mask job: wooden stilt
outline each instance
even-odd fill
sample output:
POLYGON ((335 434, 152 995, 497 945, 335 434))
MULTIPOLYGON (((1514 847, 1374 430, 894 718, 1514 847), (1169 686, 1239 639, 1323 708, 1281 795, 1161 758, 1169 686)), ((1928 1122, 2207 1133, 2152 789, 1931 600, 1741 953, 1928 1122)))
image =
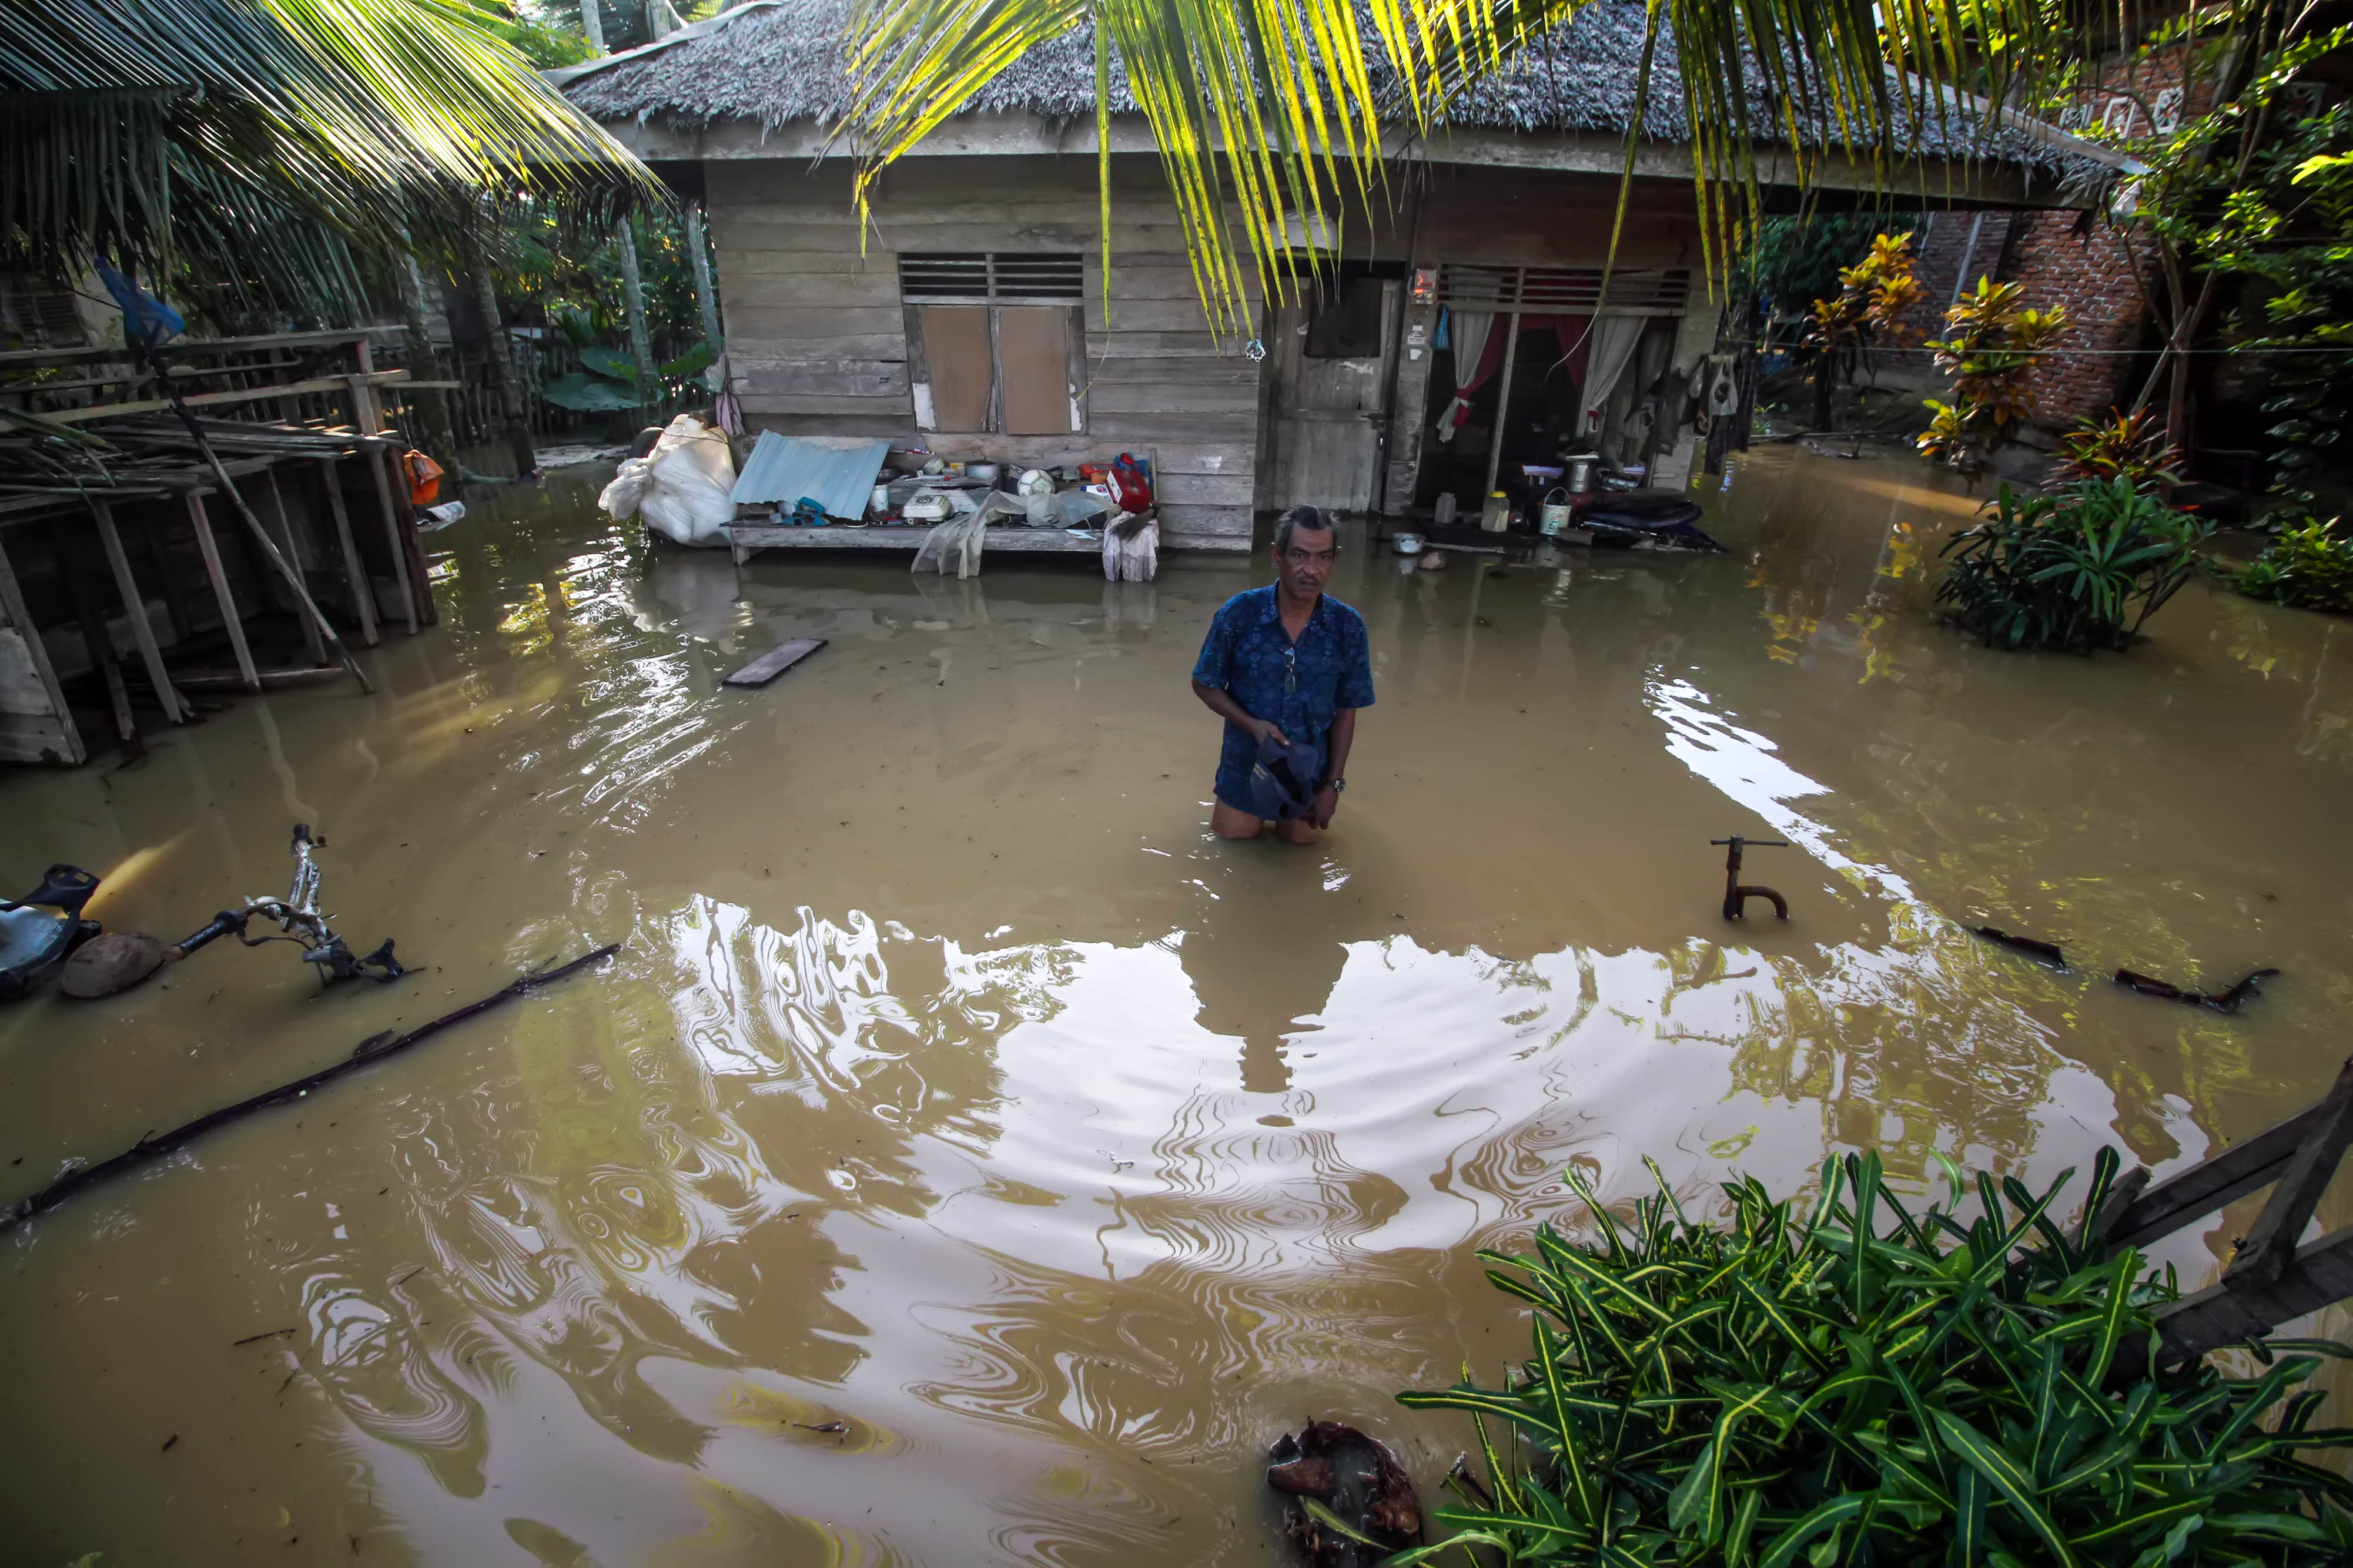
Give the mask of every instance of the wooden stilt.
POLYGON ((130 755, 136 757, 143 752, 143 744, 101 607, 94 593, 77 543, 58 515, 47 519, 47 531, 51 552, 76 616, 92 668, 101 678, 120 739, 130 755))
POLYGON ((189 490, 186 497, 188 511, 207 574, 213 587, 242 682, 248 690, 260 690, 258 672, 231 591, 200 491, 189 490))
POLYGON ((333 521, 364 644, 376 646, 379 637, 373 586, 358 552, 334 458, 321 458, 320 467, 321 479, 333 521))
MULTIPOLYGON (((276 524, 275 541, 288 565, 292 568, 291 580, 299 580, 303 571, 285 501, 273 467, 263 471, 270 495, 276 524)), ((297 615, 302 625, 306 651, 313 665, 327 663, 327 649, 311 606, 298 603, 297 615)), ((295 589, 298 600, 305 597, 304 588, 297 584, 295 589)))
POLYGON ((362 375, 348 378, 355 429, 369 438, 362 451, 378 495, 387 544, 402 601, 407 629, 413 636, 419 630, 420 621, 409 570, 408 556, 399 523, 399 506, 387 468, 389 454, 385 442, 375 438, 383 426, 373 386, 362 375))
POLYGON ((191 714, 171 680, 146 615, 144 597, 136 583, 109 503, 93 500, 90 504, 102 546, 121 595, 130 616, 133 636, 142 661, 167 720, 174 724, 184 723, 191 714))

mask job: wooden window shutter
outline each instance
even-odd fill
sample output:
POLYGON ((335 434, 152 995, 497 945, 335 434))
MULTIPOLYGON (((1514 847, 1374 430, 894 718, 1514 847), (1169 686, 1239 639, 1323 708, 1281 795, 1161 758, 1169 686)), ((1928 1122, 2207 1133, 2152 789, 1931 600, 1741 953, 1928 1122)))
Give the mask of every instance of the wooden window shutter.
POLYGON ((989 310, 986 307, 923 306, 918 310, 934 416, 933 429, 955 433, 984 432, 989 429, 994 376, 989 310))
POLYGON ((1070 382, 1071 311, 1066 308, 1006 307, 997 311, 997 345, 1001 374, 1003 432, 1018 435, 1066 434, 1072 429, 1070 382))

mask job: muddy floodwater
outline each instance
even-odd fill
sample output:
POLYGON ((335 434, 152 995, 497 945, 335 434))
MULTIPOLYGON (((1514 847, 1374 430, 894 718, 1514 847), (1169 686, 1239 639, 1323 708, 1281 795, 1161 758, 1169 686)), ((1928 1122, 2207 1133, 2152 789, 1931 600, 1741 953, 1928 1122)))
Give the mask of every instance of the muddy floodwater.
MULTIPOLYGON (((216 946, 113 1001, 37 999, 0 1011, 0 1199, 497 988, 526 965, 619 941, 616 961, 81 1197, 0 1241, 0 1559, 8 1563, 855 1564, 1274 1564, 1263 1450, 1308 1416, 1349 1419, 1389 1440, 1430 1500, 1469 1428, 1391 1398, 1525 1353, 1525 1322, 1474 1256, 1567 1209, 1559 1174, 1574 1163, 1616 1197, 1646 1189, 1645 1155, 1697 1203, 1735 1170, 1796 1189, 1830 1152, 1873 1148, 1918 1192, 1940 1152, 2044 1182, 2112 1141, 2161 1173, 2293 1110, 2335 1076, 2353 992, 2353 626, 2192 587, 2127 657, 2016 657, 1980 649, 1929 618, 1936 544, 1972 504, 1908 460, 1835 461, 1783 448, 1742 458, 1711 509, 1722 557, 1560 552, 1556 563, 1412 574, 1357 545, 1332 585, 1368 620, 1377 679, 1334 832, 1314 848, 1213 841, 1205 824, 1219 731, 1186 685, 1208 616, 1264 564, 1176 557, 1152 585, 992 559, 976 582, 913 578, 895 561, 685 553, 595 514, 586 475, 505 497, 431 540, 442 626, 374 650, 375 699, 333 687, 234 701, 132 766, 0 775, 0 891, 66 859, 106 875, 94 915, 172 939, 241 895, 283 892, 295 820, 323 833, 327 905, 356 948, 393 935, 414 976, 322 994, 290 946, 216 946), (2105 980, 2118 965, 2201 986, 2283 971, 2237 1018, 2133 996, 2105 980), (1723 836, 1783 837, 1746 869, 1788 897, 1789 921, 1721 920, 1723 836), (765 690, 723 689, 723 673, 792 635, 831 645, 765 690), (2060 940, 2076 964, 2063 975, 1967 934, 1978 923, 2060 940)), ((2244 1204, 2165 1248, 2197 1284, 2248 1218, 2244 1204)))

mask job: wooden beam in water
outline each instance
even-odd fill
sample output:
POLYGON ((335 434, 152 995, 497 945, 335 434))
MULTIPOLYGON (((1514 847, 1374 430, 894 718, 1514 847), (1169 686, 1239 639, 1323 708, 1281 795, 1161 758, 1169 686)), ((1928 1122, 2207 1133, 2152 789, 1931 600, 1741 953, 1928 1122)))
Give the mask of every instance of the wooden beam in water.
POLYGON ((248 690, 261 690, 259 676, 200 493, 191 489, 186 496, 186 505, 207 576, 210 580, 242 681, 248 690))
POLYGON ((2185 1361, 2269 1332, 2279 1325, 2353 1295, 2353 1227, 2348 1227, 2295 1251, 2274 1283, 2255 1288, 2235 1288, 2226 1281, 2159 1309, 2156 1316, 2163 1359, 2168 1363, 2185 1361))
POLYGON ((2142 1247, 2279 1179, 2319 1115, 2317 1106, 2301 1111, 2152 1187, 2129 1205, 2109 1230, 2105 1239, 2111 1250, 2126 1246, 2142 1247))
MULTIPOLYGON (((2295 1255, 2297 1242, 2349 1145, 2353 1145, 2353 1061, 2348 1061, 2327 1096, 2315 1109, 2305 1134, 2242 1247, 2222 1273, 2223 1287, 2242 1292, 2267 1290, 2281 1281, 2295 1255)), ((2348 1290, 2353 1290, 2353 1276, 2348 1276, 2348 1290)))
POLYGON ((334 523, 337 537, 364 644, 371 647, 378 644, 379 637, 373 586, 358 552, 337 470, 337 458, 322 458, 318 468, 334 523))
MULTIPOLYGON (((276 525, 274 540, 290 569, 289 577, 300 601, 308 601, 302 580, 302 566, 284 498, 273 466, 263 472, 274 510, 276 525)), ((313 666, 326 664, 329 658, 313 605, 307 602, 297 602, 296 613, 302 627, 306 651, 313 666)))
POLYGON ((791 638, 725 677, 723 684, 740 687, 759 687, 766 685, 800 661, 827 645, 827 638, 791 638))
POLYGON ((192 711, 180 697, 170 678, 147 616, 144 599, 133 574, 109 503, 93 500, 90 503, 101 543, 119 591, 130 615, 134 639, 159 702, 172 724, 185 723, 192 711))

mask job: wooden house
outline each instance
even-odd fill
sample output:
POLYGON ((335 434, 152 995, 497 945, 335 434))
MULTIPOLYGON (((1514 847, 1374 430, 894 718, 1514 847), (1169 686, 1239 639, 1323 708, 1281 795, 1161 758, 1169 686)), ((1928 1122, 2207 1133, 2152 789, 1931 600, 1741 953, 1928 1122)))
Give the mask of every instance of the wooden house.
MULTIPOLYGON (((1675 482, 1692 464, 1695 382, 1704 395, 1725 296, 1707 277, 1672 62, 1660 66, 1637 153, 1637 181, 1607 299, 1601 290, 1642 38, 1641 5, 1605 0, 1452 104, 1433 134, 1396 149, 1379 198, 1327 227, 1294 221, 1300 271, 1312 280, 1297 302, 1265 305, 1255 332, 1220 338, 1208 331, 1149 131, 1122 85, 1113 109, 1111 275, 1103 277, 1092 41, 1078 32, 1031 51, 882 177, 872 227, 861 235, 850 200, 853 163, 837 132, 852 91, 841 47, 847 0, 757 0, 653 45, 557 74, 567 94, 705 208, 719 262, 729 365, 748 423, 794 435, 889 436, 941 452, 1024 464, 1132 450, 1155 461, 1167 549, 1247 550, 1255 515, 1302 501, 1376 514, 1408 514, 1451 492, 1467 508, 1519 466, 1592 440, 1620 463, 1645 462, 1654 483, 1675 482)), ((1825 152, 1812 177, 1831 202, 1888 198, 1905 207, 2057 206, 2096 183, 2102 151, 2033 124, 1987 133, 1962 112, 1919 138, 1927 153, 1884 178, 1858 160, 1825 152)), ((1792 188, 1788 155, 1766 147, 1766 182, 1792 188)))

